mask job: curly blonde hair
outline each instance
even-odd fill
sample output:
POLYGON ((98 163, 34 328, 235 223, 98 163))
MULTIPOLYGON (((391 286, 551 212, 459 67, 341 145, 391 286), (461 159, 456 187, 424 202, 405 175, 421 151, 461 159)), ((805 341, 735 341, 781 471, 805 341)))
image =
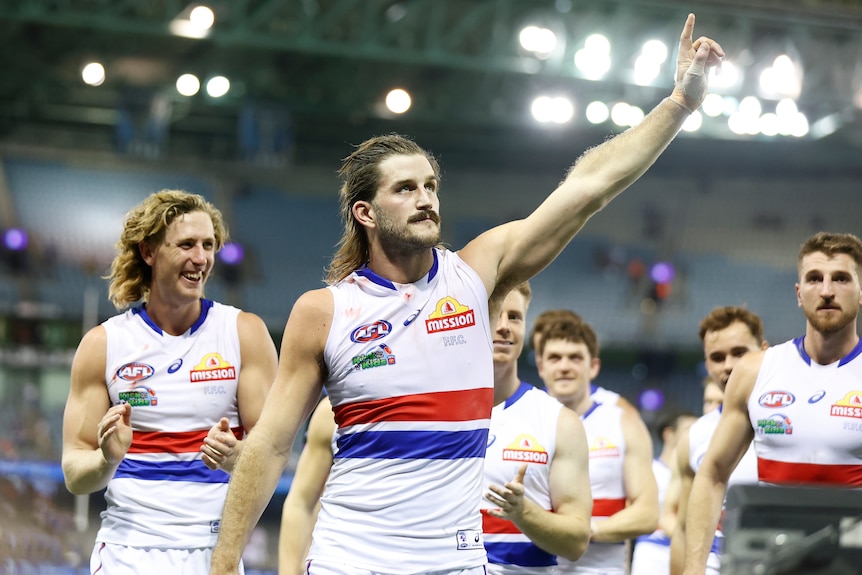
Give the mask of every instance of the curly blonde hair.
POLYGON ((140 242, 147 242, 153 247, 163 241, 167 228, 180 215, 195 212, 203 212, 209 215, 213 224, 217 251, 221 249, 228 238, 228 231, 221 212, 202 196, 179 190, 170 190, 166 189, 152 194, 126 214, 122 233, 116 245, 117 253, 111 265, 110 273, 103 278, 109 280, 109 298, 119 311, 138 301, 146 301, 149 295, 152 278, 152 268, 144 261, 139 248, 140 242))

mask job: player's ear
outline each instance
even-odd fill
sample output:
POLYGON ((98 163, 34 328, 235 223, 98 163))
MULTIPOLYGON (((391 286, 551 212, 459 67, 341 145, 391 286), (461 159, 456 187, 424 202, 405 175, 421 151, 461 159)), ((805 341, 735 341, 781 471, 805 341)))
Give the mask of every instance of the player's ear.
POLYGON ((375 226, 375 216, 374 209, 371 203, 366 201, 356 201, 352 207, 352 212, 353 216, 361 225, 371 227, 375 226))

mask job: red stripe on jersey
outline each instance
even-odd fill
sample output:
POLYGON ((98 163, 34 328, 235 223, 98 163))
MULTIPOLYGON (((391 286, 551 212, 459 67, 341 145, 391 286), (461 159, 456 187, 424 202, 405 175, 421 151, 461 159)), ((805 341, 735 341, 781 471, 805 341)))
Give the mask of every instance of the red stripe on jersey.
MULTIPOLYGON (((209 431, 209 429, 184 432, 143 432, 137 431, 133 432, 133 438, 129 453, 186 453, 199 451, 202 444, 209 431)), ((236 439, 242 439, 245 428, 241 426, 231 429, 236 439)))
POLYGON ((482 519, 482 525, 483 533, 488 534, 520 534, 521 532, 511 520, 506 519, 493 516, 488 513, 488 509, 481 509, 482 519))
POLYGON ((843 485, 862 486, 862 464, 827 464, 793 463, 758 458, 758 472, 759 480, 775 484, 786 484, 843 485))
POLYGON ((609 517, 626 508, 626 500, 623 498, 619 499, 593 499, 593 506, 591 515, 594 517, 609 517))
POLYGON ((334 407, 335 419, 339 427, 386 421, 470 421, 490 418, 493 401, 493 388, 480 388, 476 389, 418 394, 345 404, 334 407))

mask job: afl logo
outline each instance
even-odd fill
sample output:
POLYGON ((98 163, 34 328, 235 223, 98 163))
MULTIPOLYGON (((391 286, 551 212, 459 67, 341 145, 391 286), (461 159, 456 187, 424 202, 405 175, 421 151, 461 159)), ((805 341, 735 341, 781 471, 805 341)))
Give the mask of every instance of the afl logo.
POLYGON ((351 341, 358 343, 366 343, 381 339, 390 333, 392 327, 390 323, 384 320, 379 320, 373 323, 364 325, 354 329, 350 336, 351 341))
POLYGON ((137 362, 132 362, 124 365, 119 368, 116 373, 117 377, 125 381, 136 382, 145 380, 151 377, 154 373, 154 369, 148 364, 137 362))
POLYGON ((820 390, 820 391, 814 394, 808 399, 808 403, 810 404, 814 404, 820 401, 825 396, 826 392, 825 390, 820 390))
POLYGON ((795 397, 792 393, 781 391, 769 391, 760 396, 758 401, 759 405, 769 408, 776 408, 789 406, 795 402, 795 397))

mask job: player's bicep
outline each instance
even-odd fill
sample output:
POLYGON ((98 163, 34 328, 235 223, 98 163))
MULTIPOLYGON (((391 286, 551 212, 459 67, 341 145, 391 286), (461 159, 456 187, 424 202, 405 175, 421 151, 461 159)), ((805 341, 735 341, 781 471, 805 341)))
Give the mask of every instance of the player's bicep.
POLYGON ((549 476, 552 509, 557 512, 564 510, 588 519, 591 515, 592 499, 588 470, 589 459, 586 435, 578 415, 565 407, 561 412, 558 420, 556 449, 549 476))
POLYGON ((107 344, 106 333, 104 327, 98 326, 85 333, 76 351, 71 368, 70 387, 63 418, 63 448, 64 452, 70 449, 95 449, 98 445, 97 431, 99 422, 110 407, 110 400, 105 379, 107 344))

